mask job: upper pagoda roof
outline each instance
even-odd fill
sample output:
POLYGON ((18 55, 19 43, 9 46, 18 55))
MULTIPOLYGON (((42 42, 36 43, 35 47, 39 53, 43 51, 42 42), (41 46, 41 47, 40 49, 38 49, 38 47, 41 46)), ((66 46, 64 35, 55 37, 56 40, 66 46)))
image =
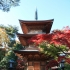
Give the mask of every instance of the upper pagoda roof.
POLYGON ((53 22, 54 20, 55 19, 52 19, 48 20, 34 20, 36 21, 30 20, 32 21, 28 20, 19 20, 20 24, 24 23, 29 25, 32 24, 32 25, 35 24, 42 24, 42 25, 46 23, 47 22, 53 22))
POLYGON ((38 20, 34 21, 24 20, 19 20, 23 33, 27 34, 30 30, 36 30, 34 29, 38 30, 41 30, 45 28, 47 34, 48 33, 49 33, 51 29, 53 21, 55 20, 53 19, 49 19, 51 20, 38 20))

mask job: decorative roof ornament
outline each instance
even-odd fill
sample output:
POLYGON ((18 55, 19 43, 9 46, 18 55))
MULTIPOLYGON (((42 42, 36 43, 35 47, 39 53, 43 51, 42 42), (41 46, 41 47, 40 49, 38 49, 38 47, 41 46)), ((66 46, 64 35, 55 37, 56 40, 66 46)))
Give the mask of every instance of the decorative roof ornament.
POLYGON ((35 19, 38 20, 38 15, 37 10, 36 8, 35 15, 35 19))

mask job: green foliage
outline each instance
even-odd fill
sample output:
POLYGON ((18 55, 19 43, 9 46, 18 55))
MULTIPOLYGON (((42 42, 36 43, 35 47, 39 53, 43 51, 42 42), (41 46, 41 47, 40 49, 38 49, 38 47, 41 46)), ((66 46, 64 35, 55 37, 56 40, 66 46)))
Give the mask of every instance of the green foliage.
POLYGON ((5 26, 6 31, 9 36, 9 38, 15 38, 16 33, 18 33, 18 28, 10 25, 9 24, 6 28, 5 26))
POLYGON ((6 57, 5 57, 1 60, 0 64, 0 68, 6 68, 7 63, 8 61, 6 57))
MULTIPOLYGON (((16 38, 16 34, 18 31, 17 27, 11 26, 12 25, 4 26, 4 25, 0 25, 0 28, 4 29, 6 31, 6 33, 8 36, 9 39, 10 39, 10 42, 8 43, 10 47, 8 47, 3 49, 1 48, 1 50, 0 50, 0 68, 7 68, 8 67, 8 63, 11 58, 13 60, 16 61, 17 57, 15 55, 13 51, 13 49, 12 49, 15 43, 15 47, 17 47, 16 41, 15 38, 16 38), (5 49, 10 49, 7 51, 5 49), (3 51, 3 50, 5 50, 3 51)), ((3 35, 5 35, 3 34, 3 35)), ((15 48, 14 48, 15 49, 15 48)), ((19 49, 19 48, 18 48, 19 49)), ((15 64, 16 64, 16 63, 15 64)))
POLYGON ((10 63, 8 63, 10 59, 14 60, 15 62, 15 67, 17 65, 16 60, 17 60, 17 56, 15 54, 13 50, 19 50, 23 49, 23 46, 21 44, 17 43, 16 45, 15 43, 15 46, 11 48, 10 49, 6 54, 4 58, 0 61, 0 68, 8 68, 9 64, 10 63))
POLYGON ((20 50, 25 48, 20 44, 16 43, 18 44, 14 45, 13 50, 20 50))
POLYGON ((4 28, 5 29, 10 41, 10 42, 8 43, 9 47, 15 46, 13 45, 17 42, 15 40, 16 36, 17 32, 18 34, 18 28, 10 25, 6 26, 2 25, 0 25, 0 28, 4 28))
POLYGON ((70 64, 66 63, 65 65, 65 69, 63 70, 70 70, 70 64))
POLYGON ((43 42, 38 46, 43 49, 41 51, 41 52, 51 56, 55 58, 56 57, 59 55, 59 52, 65 53, 63 52, 68 50, 67 49, 66 46, 62 45, 56 46, 54 44, 50 44, 47 42, 43 42))
MULTIPOLYGON (((1 61, 0 64, 0 68, 8 68, 9 64, 9 60, 11 59, 15 61, 16 62, 17 58, 17 55, 16 57, 14 53, 11 49, 1 61)), ((15 63, 15 64, 16 64, 16 63, 15 63)))
POLYGON ((0 61, 4 58, 6 51, 1 49, 0 50, 0 61))
POLYGON ((6 56, 10 61, 10 59, 15 60, 17 59, 13 51, 11 49, 6 55, 6 56))

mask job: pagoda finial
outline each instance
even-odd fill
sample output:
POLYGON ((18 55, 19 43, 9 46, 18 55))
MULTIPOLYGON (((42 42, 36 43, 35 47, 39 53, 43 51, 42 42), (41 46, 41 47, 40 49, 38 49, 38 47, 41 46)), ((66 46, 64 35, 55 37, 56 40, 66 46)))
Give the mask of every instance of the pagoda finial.
POLYGON ((35 15, 35 19, 38 20, 38 16, 37 9, 36 7, 35 15))

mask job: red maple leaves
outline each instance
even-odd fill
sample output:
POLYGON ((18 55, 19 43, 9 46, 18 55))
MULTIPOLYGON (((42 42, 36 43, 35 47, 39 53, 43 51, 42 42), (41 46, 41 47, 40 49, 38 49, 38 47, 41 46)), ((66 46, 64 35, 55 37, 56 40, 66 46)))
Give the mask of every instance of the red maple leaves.
POLYGON ((24 61, 20 59, 17 60, 17 65, 16 69, 19 70, 21 69, 22 70, 24 69, 24 61))
POLYGON ((33 36, 30 40, 29 38, 28 43, 36 43, 34 44, 39 45, 41 42, 46 41, 47 41, 51 44, 54 43, 52 44, 59 45, 65 45, 70 48, 70 28, 68 26, 66 27, 61 30, 55 30, 48 34, 39 34, 35 36, 33 36))

